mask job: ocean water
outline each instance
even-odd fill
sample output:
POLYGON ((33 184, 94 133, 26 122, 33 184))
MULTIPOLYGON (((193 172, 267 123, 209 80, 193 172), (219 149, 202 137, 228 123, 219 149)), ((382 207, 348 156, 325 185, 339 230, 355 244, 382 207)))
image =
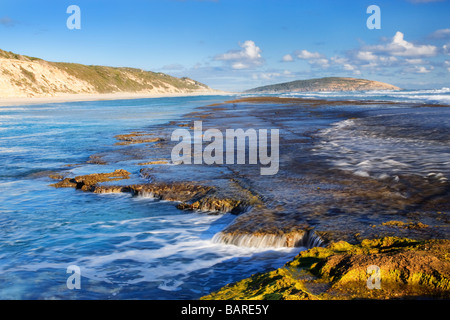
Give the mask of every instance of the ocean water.
POLYGON ((400 90, 396 91, 388 90, 361 91, 351 92, 301 92, 285 93, 280 96, 288 97, 298 97, 318 99, 347 100, 370 100, 402 102, 425 103, 450 105, 450 88, 446 87, 438 89, 406 90, 400 90))
POLYGON ((68 164, 82 164, 72 168, 73 174, 108 171, 109 167, 86 163, 90 155, 113 148, 114 135, 142 129, 147 125, 175 120, 196 107, 222 101, 224 97, 190 97, 66 103, 7 107, 0 107, 0 231, 0 299, 196 299, 224 285, 263 270, 279 267, 298 253, 300 249, 243 248, 212 243, 211 238, 235 218, 230 215, 208 215, 204 213, 189 213, 176 209, 173 203, 122 194, 101 195, 81 192, 71 189, 56 189, 48 185, 52 183, 47 176, 50 171, 63 169, 68 164), (81 273, 81 289, 68 290, 66 282, 71 273, 66 272, 70 265, 79 266, 81 273))
MULTIPOLYGON (((358 119, 351 119, 333 123, 330 128, 322 130, 318 135, 320 142, 314 150, 315 154, 324 155, 329 165, 335 168, 352 173, 359 176, 381 179, 392 178, 397 179, 400 174, 409 174, 418 175, 427 179, 438 179, 442 184, 450 179, 450 108, 445 106, 450 106, 450 88, 445 87, 438 89, 410 90, 388 91, 390 90, 346 92, 299 92, 282 94, 283 97, 294 97, 314 99, 360 101, 374 101, 374 104, 350 109, 364 111, 364 116, 358 119), (376 101, 389 101, 399 103, 396 105, 377 105, 376 101)), ((349 110, 349 106, 339 107, 345 110, 349 110)))
POLYGON ((318 154, 324 155, 332 166, 341 170, 348 171, 360 176, 381 179, 391 178, 398 179, 398 175, 418 175, 424 178, 438 179, 442 183, 447 182, 450 177, 450 107, 432 107, 412 108, 404 106, 400 108, 388 108, 366 111, 365 116, 361 118, 344 120, 333 124, 330 128, 321 131, 318 136, 322 139, 314 151, 318 154))
MULTIPOLYGON (((0 299, 196 299, 227 284, 249 276, 254 273, 280 267, 304 248, 250 248, 214 243, 211 238, 235 218, 231 215, 212 215, 180 211, 171 203, 144 197, 133 197, 127 194, 93 194, 70 189, 57 189, 50 187, 49 172, 64 169, 67 164, 79 164, 69 169, 75 174, 110 171, 110 167, 86 163, 90 155, 114 148, 115 135, 141 130, 149 125, 174 121, 197 107, 219 102, 229 98, 209 96, 65 103, 7 107, 0 107, 0 250, 0 299), (68 290, 66 282, 71 274, 66 271, 70 265, 79 266, 81 271, 81 289, 68 290)), ((317 142, 313 152, 320 155, 331 166, 359 175, 383 179, 401 174, 416 174, 426 177, 434 177, 444 182, 450 178, 450 109, 446 107, 419 107, 406 104, 357 106, 349 104, 331 107, 337 111, 351 111, 362 115, 356 119, 328 121, 316 134, 317 142)), ((438 93, 418 91, 402 92, 409 98, 399 97, 400 92, 380 93, 310 93, 310 97, 330 99, 367 100, 388 100, 402 102, 413 102, 430 103, 433 95, 449 97, 448 89, 438 93)), ((444 103, 445 98, 439 97, 439 103, 444 103)), ((311 119, 312 127, 317 119, 311 119)))

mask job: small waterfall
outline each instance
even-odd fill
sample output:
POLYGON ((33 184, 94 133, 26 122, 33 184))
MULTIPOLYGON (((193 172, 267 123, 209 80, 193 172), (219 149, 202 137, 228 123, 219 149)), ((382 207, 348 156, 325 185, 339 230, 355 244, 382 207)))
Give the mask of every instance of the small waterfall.
POLYGON ((98 186, 93 189, 94 194, 95 193, 102 194, 114 193, 118 193, 129 192, 129 188, 128 187, 118 186, 98 186))
POLYGON ((158 196, 157 198, 153 192, 145 191, 138 191, 137 194, 138 197, 154 199, 160 198, 158 196))
POLYGON ((236 246, 264 248, 275 247, 305 247, 310 248, 324 245, 322 239, 313 231, 306 231, 301 233, 276 235, 278 234, 232 234, 221 232, 216 233, 212 240, 215 243, 231 244, 236 246))
POLYGON ((323 246, 324 245, 324 241, 321 239, 319 235, 318 235, 313 231, 309 231, 308 233, 307 231, 306 239, 304 239, 306 243, 304 243, 304 246, 308 248, 319 247, 323 246))

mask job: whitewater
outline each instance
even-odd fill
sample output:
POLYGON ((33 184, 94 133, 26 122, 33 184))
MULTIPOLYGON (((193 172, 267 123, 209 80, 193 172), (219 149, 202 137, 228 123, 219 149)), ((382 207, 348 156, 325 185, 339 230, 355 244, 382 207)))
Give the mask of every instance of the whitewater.
MULTIPOLYGON (((58 189, 48 186, 55 181, 48 176, 64 169, 75 175, 112 171, 118 168, 88 162, 92 154, 115 150, 115 135, 141 130, 147 126, 180 120, 183 116, 199 107, 225 101, 224 96, 204 96, 61 103, 7 107, 0 107, 0 282, 0 299, 196 299, 237 280, 282 266, 305 248, 266 247, 263 241, 242 241, 242 246, 225 244, 213 240, 236 217, 230 214, 212 216, 206 212, 187 212, 176 209, 173 203, 156 200, 145 195, 134 197, 128 194, 94 194, 71 189, 58 189), (81 268, 81 290, 69 290, 66 285, 67 269, 72 264, 81 268)), ((317 144, 312 152, 323 157, 330 166, 361 176, 379 179, 394 178, 402 174, 414 174, 443 181, 450 178, 450 109, 440 106, 450 104, 450 89, 443 88, 434 90, 403 90, 399 91, 286 93, 280 96, 336 100, 370 100, 400 102, 392 105, 343 105, 332 109, 365 113, 362 118, 341 120, 325 119, 315 134, 317 144), (429 106, 418 111, 412 103, 429 106)), ((318 126, 315 118, 311 118, 311 130, 318 126)), ((123 169, 129 169, 125 162, 123 169)))

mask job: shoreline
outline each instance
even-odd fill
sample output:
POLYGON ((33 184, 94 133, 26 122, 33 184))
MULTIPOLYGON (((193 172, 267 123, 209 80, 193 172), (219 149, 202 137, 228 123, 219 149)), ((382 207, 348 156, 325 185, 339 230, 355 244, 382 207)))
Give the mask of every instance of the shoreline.
POLYGON ((56 103, 77 102, 111 100, 128 100, 139 99, 158 98, 181 97, 204 96, 218 95, 229 96, 237 95, 238 93, 221 91, 219 90, 215 90, 211 91, 204 91, 181 93, 136 93, 130 92, 87 94, 67 94, 48 97, 47 96, 31 97, 0 97, 0 107, 28 105, 43 104, 56 103))
MULTIPOLYGON (((251 247, 308 247, 281 269, 258 274, 226 286, 200 299, 334 299, 447 298, 450 290, 449 262, 444 257, 450 245, 447 227, 448 201, 448 183, 409 174, 401 174, 398 182, 392 178, 379 180, 340 171, 328 165, 321 155, 311 152, 317 143, 317 130, 327 128, 336 121, 367 118, 368 110, 340 110, 338 106, 374 104, 371 102, 359 102, 316 100, 270 97, 252 97, 199 107, 178 121, 152 125, 144 129, 115 136, 121 148, 92 155, 88 163, 115 165, 116 171, 74 177, 63 172, 53 178, 59 181, 52 185, 57 188, 72 188, 95 193, 129 193, 133 196, 143 194, 152 194, 156 199, 176 202, 178 209, 216 214, 231 213, 237 216, 232 222, 214 236, 214 241, 224 244, 251 247), (193 122, 203 120, 203 129, 219 128, 223 130, 229 127, 230 121, 237 127, 277 127, 287 133, 281 141, 284 156, 280 159, 280 172, 273 176, 263 176, 251 165, 190 165, 176 166, 170 165, 170 134, 177 128, 194 129, 193 122), (384 283, 382 290, 366 290, 366 265, 380 266, 384 283), (136 161, 136 167, 128 172, 121 167, 121 159, 136 161), (140 177, 142 184, 127 182, 129 177, 140 177), (325 272, 341 274, 340 279, 330 276, 325 272), (107 183, 110 179, 123 181, 117 183, 107 183), (315 123, 316 118, 323 119, 320 124, 315 123), (298 277, 301 271, 307 278, 298 277), (280 287, 279 278, 285 285, 280 287)), ((417 106, 409 103, 408 108, 417 106)))
MULTIPOLYGON (((124 147, 105 152, 93 153, 87 163, 117 165, 124 158, 135 161, 137 175, 144 179, 143 185, 147 186, 146 179, 151 176, 153 181, 164 184, 164 192, 201 186, 215 191, 205 192, 204 197, 194 193, 177 207, 184 210, 214 211, 218 213, 232 212, 240 215, 234 224, 226 227, 223 242, 231 243, 243 236, 258 237, 270 234, 283 237, 286 247, 295 246, 297 238, 310 237, 312 229, 324 243, 343 240, 355 243, 367 238, 399 235, 424 239, 446 237, 447 233, 441 226, 440 217, 430 216, 430 225, 423 224, 418 216, 410 217, 406 208, 418 210, 420 203, 430 215, 432 211, 447 210, 448 205, 442 197, 446 192, 446 181, 423 180, 420 176, 403 173, 399 182, 392 177, 380 179, 368 176, 360 176, 328 166, 320 156, 311 153, 316 137, 314 132, 319 129, 327 128, 334 122, 349 119, 364 118, 365 111, 340 111, 336 113, 331 109, 319 111, 322 118, 329 118, 320 125, 313 124, 307 128, 311 116, 316 117, 316 107, 348 105, 346 101, 313 100, 298 98, 253 97, 225 101, 221 103, 198 107, 195 111, 185 114, 180 121, 152 125, 141 130, 115 135, 116 145, 124 147), (191 165, 171 166, 170 154, 174 144, 170 142, 172 132, 179 128, 193 129, 193 121, 204 121, 202 129, 217 128, 225 129, 230 120, 237 126, 246 128, 250 126, 277 127, 290 133, 291 137, 285 137, 280 143, 286 158, 280 160, 280 172, 272 176, 260 175, 260 170, 249 165, 191 165), (351 224, 335 221, 331 224, 323 223, 319 217, 335 220, 335 216, 345 220, 351 224), (371 215, 371 225, 364 219, 358 220, 356 212, 371 215), (241 108, 239 114, 230 115, 229 111, 235 109, 238 104, 241 108), (288 119, 297 118, 296 130, 288 119), (389 219, 378 213, 389 210, 389 219), (339 207, 343 210, 329 212, 328 208, 339 207), (296 190, 302 196, 293 196, 290 190, 296 190), (393 223, 407 219, 411 221, 398 225, 393 223), (398 226, 400 230, 394 231, 386 227, 398 226), (405 189, 411 192, 406 198, 403 194, 405 189), (427 206, 423 204, 429 202, 428 198, 435 199, 427 206), (148 150, 141 146, 152 146, 148 150), (216 205, 216 210, 209 210, 216 205), (192 174, 194 167, 196 174, 192 174)), ((95 182, 87 188, 94 193, 127 192, 137 195, 136 187, 124 184, 104 186, 95 182)), ((59 187, 82 187, 74 185, 68 179, 59 187)), ((371 101, 351 103, 355 105, 371 105, 371 101)), ((170 193, 169 198, 183 202, 179 197, 170 193)))

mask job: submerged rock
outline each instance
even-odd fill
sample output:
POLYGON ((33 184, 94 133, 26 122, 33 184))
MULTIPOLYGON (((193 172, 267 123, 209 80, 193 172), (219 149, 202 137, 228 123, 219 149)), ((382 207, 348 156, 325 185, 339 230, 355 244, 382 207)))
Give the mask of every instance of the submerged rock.
POLYGON ((152 134, 146 133, 137 132, 133 132, 129 134, 116 135, 115 138, 121 141, 114 144, 117 145, 126 145, 144 143, 158 142, 163 141, 163 139, 158 137, 154 137, 152 134))
POLYGON ((108 162, 103 159, 102 155, 91 155, 88 160, 87 163, 93 164, 106 165, 107 163, 108 162))
POLYGON ((325 247, 316 247, 302 252, 290 262, 283 267, 269 272, 256 274, 248 278, 226 286, 216 292, 202 298, 206 300, 215 299, 219 300, 266 299, 289 300, 344 299, 384 299, 395 298, 414 299, 428 297, 449 299, 450 295, 450 240, 433 240, 419 241, 405 238, 389 237, 370 240, 365 240, 358 244, 353 245, 343 241, 333 243, 325 247), (371 269, 378 268, 379 272, 376 279, 369 275, 370 266, 375 266, 371 269), (371 285, 375 283, 374 279, 379 281, 379 286, 371 285))
POLYGON ((112 181, 124 179, 128 179, 131 174, 127 171, 122 169, 118 169, 111 173, 98 173, 80 176, 73 178, 65 178, 57 183, 50 185, 56 188, 64 188, 66 187, 80 189, 84 191, 95 191, 96 185, 102 182, 112 181))

